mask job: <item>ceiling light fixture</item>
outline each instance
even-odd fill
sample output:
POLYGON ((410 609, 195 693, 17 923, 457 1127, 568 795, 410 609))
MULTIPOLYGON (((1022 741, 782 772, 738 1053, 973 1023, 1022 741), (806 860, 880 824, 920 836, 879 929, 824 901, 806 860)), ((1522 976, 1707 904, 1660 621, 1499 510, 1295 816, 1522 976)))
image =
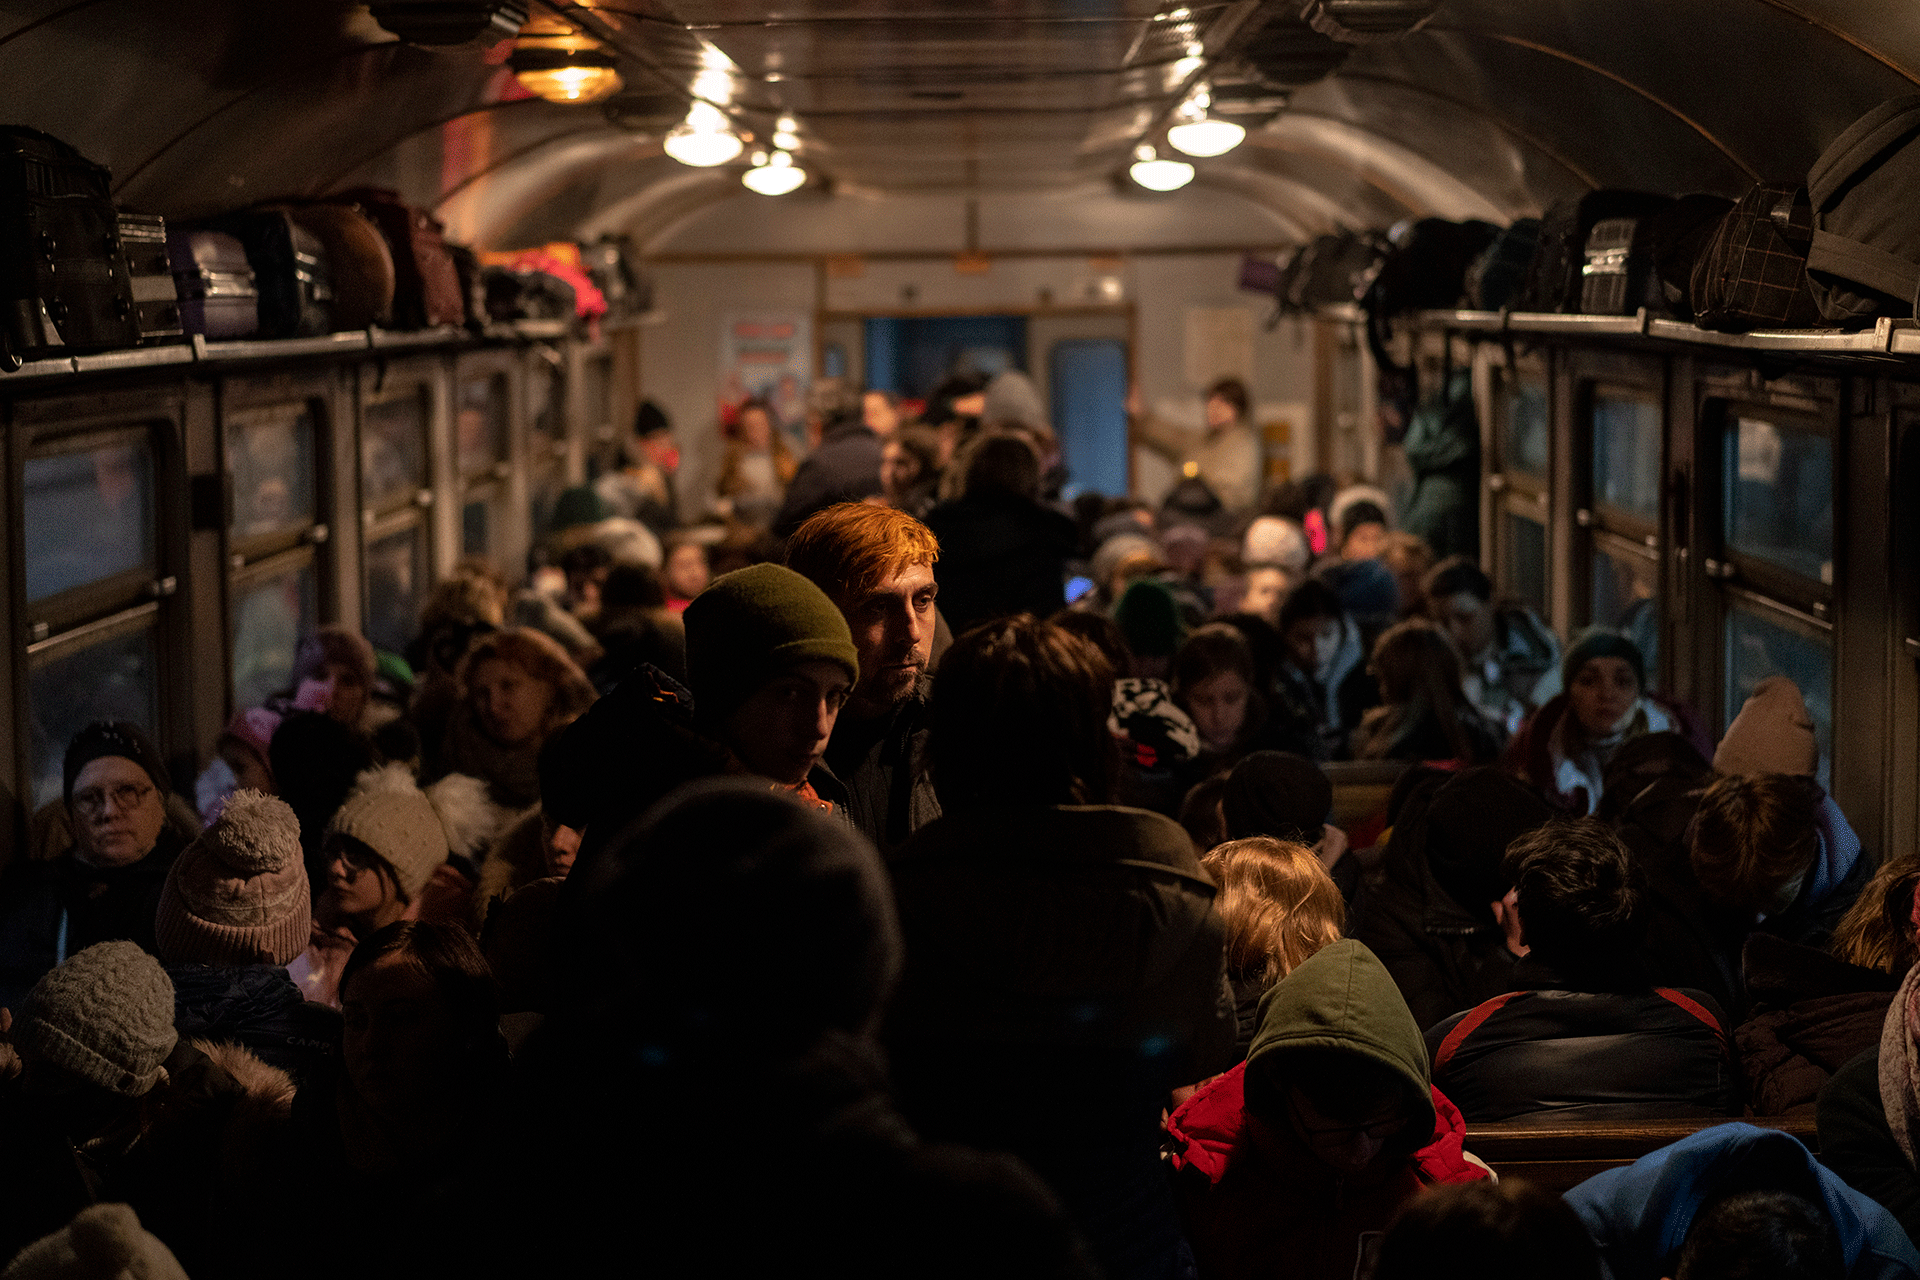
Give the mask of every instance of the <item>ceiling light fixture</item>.
POLYGON ((797 121, 789 115, 783 115, 776 122, 771 140, 774 147, 787 151, 793 151, 799 149, 800 141, 797 131, 797 121))
POLYGON ((563 104, 592 103, 610 97, 623 87, 615 59, 602 49, 591 47, 574 48, 534 45, 524 45, 513 50, 509 58, 509 64, 517 80, 529 91, 548 101, 563 104))
POLYGON ((1149 190, 1164 192, 1179 189, 1192 181, 1195 173, 1194 165, 1181 161, 1158 158, 1155 150, 1151 145, 1143 144, 1136 149, 1134 162, 1129 169, 1130 176, 1136 184, 1149 190))
POLYGON ((1210 111, 1212 105, 1211 94, 1207 86, 1202 85, 1175 111, 1175 121, 1167 130, 1167 141, 1176 149, 1188 155, 1199 157, 1211 157, 1224 154, 1238 146, 1245 139, 1246 131, 1242 125, 1229 120, 1213 118, 1210 111))
POLYGON ((713 167, 733 161, 745 147, 725 114, 709 102, 695 101, 682 122, 666 133, 662 147, 671 158, 692 167, 713 167))
POLYGON ((776 151, 765 158, 765 162, 748 169, 742 176, 743 184, 757 193, 771 196, 784 195, 797 189, 806 182, 807 173, 794 162, 793 156, 788 151, 776 151))

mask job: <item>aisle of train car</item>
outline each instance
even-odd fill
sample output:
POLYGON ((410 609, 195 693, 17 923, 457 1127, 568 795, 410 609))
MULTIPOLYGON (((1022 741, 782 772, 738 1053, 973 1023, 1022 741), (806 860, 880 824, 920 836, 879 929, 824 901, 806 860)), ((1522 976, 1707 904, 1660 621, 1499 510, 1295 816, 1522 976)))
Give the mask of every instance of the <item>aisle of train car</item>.
MULTIPOLYGON (((705 498, 721 464, 717 412, 754 326, 778 328, 797 380, 833 373, 911 395, 926 392, 912 342, 1026 369, 1058 416, 1075 377, 1116 398, 1115 370, 1160 414, 1191 417, 1214 377, 1246 379, 1274 479, 1314 472, 1403 484, 1405 465, 1375 427, 1376 372, 1351 309, 1281 317, 1237 283, 1245 258, 1276 259, 1317 235, 1428 216, 1510 223, 1589 187, 1740 196, 1758 179, 1800 182, 1822 148, 1874 103, 1920 86, 1920 26, 1900 5, 1824 0, 1640 0, 1606 5, 1411 0, 1368 42, 1336 41, 1307 25, 1299 2, 1197 4, 801 5, 778 13, 724 3, 302 4, 268 14, 248 2, 0 4, 6 120, 50 132, 111 169, 116 203, 185 224, 265 201, 384 186, 439 217, 451 240, 494 252, 622 236, 651 298, 642 311, 595 325, 543 322, 193 344, 43 359, 3 375, 0 631, 10 639, 0 771, 14 822, 57 792, 60 744, 98 710, 139 714, 186 778, 203 765, 226 718, 285 674, 294 630, 339 620, 398 650, 428 587, 468 553, 523 571, 561 489, 598 474, 644 398, 673 418, 684 491, 705 498), (1249 134, 1176 191, 1147 191, 1128 173, 1200 87, 1249 134), (598 102, 546 101, 515 77, 515 50, 572 41, 606 54, 620 88, 598 102), (717 167, 682 164, 667 142, 706 103, 743 145, 717 167), (775 197, 742 188, 755 154, 790 153, 806 181, 775 197)), ((1920 588, 1912 582, 1920 343, 1908 319, 1842 334, 1715 335, 1645 314, 1601 318, 1441 310, 1401 325, 1431 391, 1446 366, 1470 371, 1483 439, 1482 551, 1498 583, 1568 634, 1589 623, 1630 628, 1649 648, 1655 680, 1721 726, 1760 676, 1784 670, 1807 691, 1834 792, 1873 849, 1908 850, 1920 839, 1920 588)), ((1161 496, 1175 478, 1158 455, 1124 446, 1105 400, 1062 435, 1088 486, 1161 496)))

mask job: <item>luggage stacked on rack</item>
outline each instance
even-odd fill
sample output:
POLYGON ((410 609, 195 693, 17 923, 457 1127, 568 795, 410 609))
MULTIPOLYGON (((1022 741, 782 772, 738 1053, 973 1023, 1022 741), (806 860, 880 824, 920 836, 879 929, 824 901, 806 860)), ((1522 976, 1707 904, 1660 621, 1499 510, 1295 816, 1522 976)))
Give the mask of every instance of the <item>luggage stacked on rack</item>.
POLYGON ((180 337, 183 333, 176 286, 168 256, 167 233, 164 217, 121 211, 118 215, 118 228, 129 277, 140 342, 149 343, 180 337))
POLYGON ((121 244, 118 214, 111 200, 108 171, 60 140, 34 129, 0 127, 0 365, 16 369, 24 359, 55 353, 94 351, 135 346, 142 336, 131 281, 121 244))
POLYGON ((1529 267, 1527 279, 1514 309, 1529 312, 1578 312, 1582 309, 1584 286, 1588 273, 1587 245, 1597 223, 1610 220, 1608 247, 1624 233, 1630 244, 1619 260, 1622 273, 1631 252, 1632 227, 1620 221, 1636 222, 1662 210, 1671 198, 1635 191, 1603 189, 1558 201, 1542 217, 1537 246, 1529 267))
POLYGON ((1807 181, 1812 227, 1806 265, 1812 294, 1827 322, 1843 325, 1866 324, 1881 316, 1915 317, 1920 293, 1920 190, 1920 95, 1890 99, 1860 118, 1824 151, 1810 170, 1807 181))
POLYGON ((322 247, 330 274, 332 325, 335 330, 354 330, 390 323, 397 282, 392 253, 377 225, 357 207, 347 204, 319 202, 288 206, 290 218, 322 247))
POLYGON ((1528 271, 1539 240, 1541 219, 1526 217, 1515 220, 1509 227, 1498 232, 1490 244, 1468 267, 1465 282, 1465 292, 1470 306, 1479 310, 1500 311, 1510 306, 1525 284, 1528 271))
POLYGON ((404 204, 392 190, 364 188, 340 194, 336 201, 354 206, 377 226, 391 254, 395 284, 392 307, 392 324, 399 329, 416 329, 465 324, 468 313, 458 271, 444 238, 442 225, 425 210, 404 204))
POLYGON ((1805 268, 1813 233, 1811 206, 1805 189, 1794 184, 1760 183, 1718 221, 1692 265, 1689 292, 1693 322, 1703 329, 1739 333, 1758 328, 1804 328, 1818 325, 1822 318, 1805 268))
POLYGON ((223 216, 205 223, 207 229, 225 232, 241 242, 255 278, 258 300, 258 336, 271 338, 319 336, 333 331, 333 291, 330 260, 326 246, 312 233, 297 223, 288 205, 270 205, 223 216))
POLYGON ((229 233, 201 228, 175 227, 168 232, 168 254, 178 295, 182 327, 189 334, 202 335, 211 340, 234 340, 256 337, 260 331, 260 299, 255 275, 242 242, 229 233))
POLYGON ((521 270, 500 266, 487 266, 483 271, 486 306, 489 318, 501 322, 520 320, 554 320, 571 321, 576 315, 576 295, 573 285, 545 271, 521 270))

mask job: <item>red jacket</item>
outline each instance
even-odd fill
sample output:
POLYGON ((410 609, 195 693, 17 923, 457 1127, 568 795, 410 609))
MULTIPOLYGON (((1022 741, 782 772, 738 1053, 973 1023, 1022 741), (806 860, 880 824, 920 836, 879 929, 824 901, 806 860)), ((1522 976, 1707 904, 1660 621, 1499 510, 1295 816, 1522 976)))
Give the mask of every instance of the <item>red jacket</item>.
POLYGON ((1279 1135, 1289 1156, 1280 1167, 1258 1155, 1246 1134, 1242 1064, 1205 1085, 1173 1113, 1167 1124, 1189 1238, 1199 1263, 1201 1280, 1240 1280, 1283 1275, 1289 1280, 1350 1280, 1369 1237, 1382 1232, 1403 1203, 1431 1184, 1474 1181, 1489 1176, 1486 1168, 1465 1158, 1465 1123, 1458 1109, 1435 1088, 1431 1091, 1436 1117, 1431 1139, 1397 1166, 1364 1180, 1337 1177, 1321 1164, 1289 1130, 1279 1135))

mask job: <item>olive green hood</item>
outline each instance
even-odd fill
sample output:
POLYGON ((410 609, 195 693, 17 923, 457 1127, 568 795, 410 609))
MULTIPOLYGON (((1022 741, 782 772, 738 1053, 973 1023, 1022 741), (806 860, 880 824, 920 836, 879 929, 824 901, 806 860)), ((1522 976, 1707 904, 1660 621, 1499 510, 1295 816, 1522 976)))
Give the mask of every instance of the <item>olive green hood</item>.
POLYGON ((1382 1064, 1407 1081, 1410 1096, 1425 1115, 1416 1117, 1416 1131, 1429 1134, 1434 1124, 1429 1063, 1422 1033, 1388 971, 1367 947, 1353 939, 1340 939, 1321 949, 1270 990, 1261 1002, 1258 1027, 1248 1055, 1248 1070, 1273 1070, 1285 1055, 1312 1050, 1338 1050, 1362 1056, 1382 1064))

